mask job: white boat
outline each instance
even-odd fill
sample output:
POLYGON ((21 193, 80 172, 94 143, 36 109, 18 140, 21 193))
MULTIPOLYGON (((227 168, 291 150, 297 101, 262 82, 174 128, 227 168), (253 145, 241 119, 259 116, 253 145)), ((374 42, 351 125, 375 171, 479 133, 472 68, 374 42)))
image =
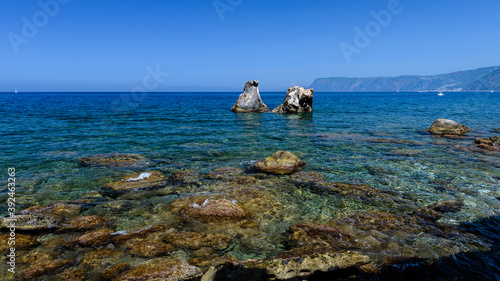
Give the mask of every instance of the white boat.
POLYGON ((444 96, 444 93, 443 92, 439 92, 438 96, 444 96))
POLYGON ((16 93, 17 95, 18 92, 16 87, 14 93, 16 93))

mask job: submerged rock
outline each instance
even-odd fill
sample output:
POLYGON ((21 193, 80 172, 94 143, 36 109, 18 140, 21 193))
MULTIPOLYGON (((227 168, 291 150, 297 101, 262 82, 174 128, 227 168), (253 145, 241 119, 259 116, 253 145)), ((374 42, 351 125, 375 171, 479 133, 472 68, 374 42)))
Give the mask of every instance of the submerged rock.
POLYGON ((308 256, 303 256, 299 258, 277 259, 271 259, 259 261, 255 261, 251 260, 238 263, 236 267, 228 266, 219 270, 216 275, 227 279, 220 280, 303 280, 316 272, 332 272, 366 264, 370 262, 369 257, 356 252, 345 252, 341 253, 315 254, 308 256), (230 276, 234 279, 229 279, 230 276))
POLYGON ((175 200, 171 203, 175 212, 192 219, 207 223, 210 222, 216 222, 237 221, 245 219, 249 217, 247 213, 239 204, 236 200, 230 200, 223 198, 192 197, 191 197, 189 198, 183 198, 175 200))
POLYGON ((496 136, 493 136, 489 138, 477 138, 475 139, 475 143, 479 148, 492 151, 500 151, 500 137, 496 136))
POLYGON ((106 229, 102 229, 97 231, 88 233, 83 235, 64 245, 67 248, 71 249, 77 246, 84 247, 96 247, 103 246, 110 243, 112 239, 112 235, 113 231, 106 229))
POLYGON ((464 134, 470 131, 470 128, 469 128, 464 125, 452 120, 442 118, 438 118, 434 122, 428 130, 431 134, 440 135, 459 135, 464 134))
POLYGON ((17 280, 26 281, 38 280, 42 276, 53 273, 56 270, 72 262, 69 260, 51 260, 47 261, 41 262, 31 266, 19 275, 17 280))
MULTIPOLYGON (((57 228, 62 224, 63 218, 59 216, 51 214, 34 213, 15 215, 15 226, 17 230, 28 231, 42 231, 53 230, 57 228)), ((13 220, 8 217, 2 219, 1 226, 2 229, 7 229, 13 220)))
POLYGON ((0 235, 0 241, 3 241, 0 245, 0 253, 3 253, 7 251, 12 247, 15 247, 16 250, 20 250, 19 249, 32 247, 37 245, 40 244, 34 237, 17 233, 14 236, 10 234, 4 234, 0 235), (9 242, 15 241, 15 244, 9 244, 9 242))
POLYGON ((191 170, 184 170, 186 171, 181 171, 173 173, 171 177, 169 178, 169 182, 176 184, 185 184, 183 183, 192 184, 198 184, 201 176, 197 171, 191 170))
POLYGON ((130 253, 136 256, 150 258, 167 255, 174 252, 175 250, 172 245, 146 240, 141 240, 132 244, 130 253))
POLYGON ((264 112, 269 111, 268 107, 263 103, 259 93, 258 84, 258 80, 253 80, 253 82, 247 81, 242 94, 240 94, 239 99, 231 109, 231 111, 239 113, 254 112, 264 112))
POLYGON ((196 233, 198 232, 175 232, 167 234, 164 238, 164 241, 169 243, 180 249, 196 250, 205 247, 211 247, 220 250, 227 248, 232 239, 232 237, 228 235, 224 234, 196 233))
POLYGON ((124 178, 120 181, 109 183, 105 185, 105 189, 116 191, 126 191, 142 189, 158 188, 166 185, 167 178, 159 171, 148 171, 141 173, 135 174, 128 177, 124 178))
POLYGON ((99 154, 88 157, 84 157, 79 159, 80 165, 84 166, 107 167, 130 167, 143 166, 149 163, 147 158, 143 156, 138 154, 118 153, 108 153, 106 154, 99 154))
POLYGON ((281 105, 271 111, 274 113, 302 113, 313 112, 313 107, 312 109, 314 90, 312 89, 307 89, 297 86, 295 86, 288 89, 285 99, 281 105))
POLYGON ((307 163, 302 162, 298 156, 296 156, 290 152, 286 151, 276 151, 272 156, 258 162, 253 166, 257 169, 266 172, 280 175, 289 174, 294 172, 298 170, 307 163))
POLYGON ((102 217, 94 215, 89 215, 91 216, 82 216, 68 222, 62 224, 62 226, 56 231, 60 233, 64 232, 79 231, 84 231, 96 229, 105 225, 106 224, 106 220, 102 217))
POLYGON ((155 280, 172 281, 190 280, 202 276, 202 271, 197 267, 189 265, 185 262, 176 260, 169 258, 157 258, 135 267, 125 272, 117 277, 116 280, 131 281, 155 280))

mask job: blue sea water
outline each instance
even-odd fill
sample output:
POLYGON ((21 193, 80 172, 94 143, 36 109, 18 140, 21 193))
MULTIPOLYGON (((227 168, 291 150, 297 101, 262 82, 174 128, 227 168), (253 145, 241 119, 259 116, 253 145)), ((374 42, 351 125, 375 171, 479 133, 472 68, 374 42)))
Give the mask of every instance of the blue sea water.
MULTIPOLYGON (((104 184, 121 177, 123 171, 115 169, 98 169, 79 166, 77 159, 101 153, 138 153, 155 161, 155 167, 168 175, 181 170, 196 170, 203 174, 224 166, 245 168, 251 163, 269 156, 277 150, 290 150, 308 164, 303 170, 319 172, 332 181, 364 183, 381 189, 411 194, 422 206, 445 200, 457 200, 465 203, 460 213, 445 215, 443 222, 453 224, 477 221, 497 217, 500 213, 500 161, 498 153, 470 151, 475 137, 491 137, 500 127, 500 93, 447 93, 444 97, 433 93, 315 93, 313 113, 293 115, 266 113, 237 114, 229 111, 240 93, 152 93, 140 95, 125 93, 30 93, 14 94, 2 93, 0 97, 0 170, 6 188, 7 168, 15 167, 18 179, 17 197, 19 210, 36 205, 45 205, 58 200, 75 200, 101 188, 104 184), (452 119, 466 125, 472 129, 465 137, 445 138, 432 136, 425 131, 438 118, 452 119), (452 191, 442 189, 443 184, 452 191)), ((263 101, 272 109, 283 101, 284 93, 261 93, 263 101)), ((348 205, 343 209, 329 209, 330 214, 363 211, 365 206, 348 205)), ((6 202, 7 189, 3 187, 0 200, 6 202)), ((325 214, 313 214, 311 219, 321 219, 325 214)), ((0 206, 1 214, 6 215, 6 204, 0 206)), ((311 212, 322 212, 312 207, 311 212)))

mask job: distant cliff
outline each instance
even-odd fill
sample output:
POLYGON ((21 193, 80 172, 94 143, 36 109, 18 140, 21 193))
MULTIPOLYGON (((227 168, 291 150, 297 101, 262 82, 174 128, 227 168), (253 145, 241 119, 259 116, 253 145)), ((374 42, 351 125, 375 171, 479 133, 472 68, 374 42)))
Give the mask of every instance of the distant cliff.
POLYGON ((310 87, 314 88, 315 92, 397 92, 440 91, 500 91, 500 66, 481 68, 473 70, 461 71, 447 74, 428 76, 409 76, 387 77, 351 78, 345 77, 321 78, 316 79, 310 87))

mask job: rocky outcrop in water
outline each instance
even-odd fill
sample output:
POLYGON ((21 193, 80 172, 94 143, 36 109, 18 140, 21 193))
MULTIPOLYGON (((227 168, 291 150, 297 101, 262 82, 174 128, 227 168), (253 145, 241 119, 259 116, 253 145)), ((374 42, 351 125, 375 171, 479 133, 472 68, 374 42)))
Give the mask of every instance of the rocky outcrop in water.
POLYGON ((313 103, 314 89, 307 89, 297 86, 295 86, 288 89, 285 99, 281 105, 271 111, 274 113, 304 113, 313 111, 312 107, 313 103))
POLYGON ((283 175, 292 173, 298 170, 306 164, 301 159, 290 152, 286 151, 277 151, 271 156, 263 160, 261 160, 253 166, 257 169, 266 172, 279 175, 283 175))
POLYGON ((160 187, 165 186, 167 179, 161 172, 157 171, 149 171, 141 173, 135 174, 124 178, 120 181, 109 183, 105 185, 105 189, 113 191, 117 191, 121 192, 133 190, 144 189, 156 188, 160 187))
POLYGON ((500 151, 500 138, 497 136, 493 136, 489 138, 477 138, 475 139, 475 143, 479 148, 492 151, 500 151))
POLYGON ((438 118, 434 122, 428 130, 431 134, 440 135, 459 135, 464 134, 470 131, 470 128, 469 128, 464 125, 452 120, 442 118, 438 118))
POLYGON ((264 104, 260 96, 258 86, 258 80, 253 80, 253 82, 247 81, 242 94, 240 94, 239 99, 231 109, 231 111, 239 113, 254 112, 264 112, 269 111, 268 107, 264 104))

